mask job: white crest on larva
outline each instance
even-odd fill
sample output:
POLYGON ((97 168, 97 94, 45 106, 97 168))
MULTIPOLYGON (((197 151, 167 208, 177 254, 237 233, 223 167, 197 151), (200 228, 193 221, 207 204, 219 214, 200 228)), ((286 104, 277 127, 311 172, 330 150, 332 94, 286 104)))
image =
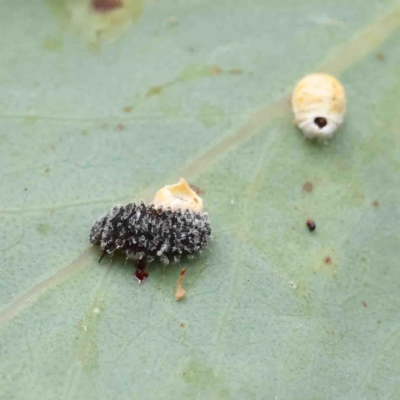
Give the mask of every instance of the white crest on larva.
POLYGON ((171 185, 167 185, 162 188, 156 193, 153 203, 156 208, 160 207, 165 208, 171 208, 172 211, 175 211, 179 209, 183 210, 187 209, 192 212, 202 212, 203 208, 203 202, 201 198, 194 192, 185 180, 182 177, 179 182, 175 184, 171 185))
POLYGON ((340 82, 334 77, 327 74, 319 73, 315 73, 307 76, 300 80, 293 92, 292 99, 292 105, 295 116, 295 123, 302 131, 307 138, 312 139, 317 139, 322 141, 326 141, 331 138, 338 127, 342 124, 346 110, 346 97, 344 89, 340 82))

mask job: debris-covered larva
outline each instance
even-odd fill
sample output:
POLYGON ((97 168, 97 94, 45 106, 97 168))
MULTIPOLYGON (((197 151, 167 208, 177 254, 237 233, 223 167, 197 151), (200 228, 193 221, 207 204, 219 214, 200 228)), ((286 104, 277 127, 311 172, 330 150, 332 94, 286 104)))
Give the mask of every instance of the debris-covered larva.
POLYGON ((316 73, 307 76, 300 80, 293 92, 292 99, 292 105, 295 116, 295 123, 302 131, 307 138, 312 139, 317 139, 325 142, 332 137, 337 128, 342 124, 346 110, 346 97, 344 89, 340 82, 334 77, 327 74, 320 73, 316 73))
POLYGON ((136 261, 136 269, 135 274, 139 281, 146 279, 145 267, 153 261, 157 260, 167 264, 171 261, 178 262, 182 256, 194 257, 198 253, 207 245, 211 234, 211 229, 207 214, 202 212, 203 205, 202 200, 189 186, 185 180, 181 179, 177 184, 166 186, 158 191, 152 204, 148 205, 131 203, 124 206, 115 206, 105 215, 97 220, 92 227, 89 239, 92 244, 99 245, 103 253, 101 259, 105 255, 111 255, 117 251, 123 253, 127 259, 132 259, 136 261))

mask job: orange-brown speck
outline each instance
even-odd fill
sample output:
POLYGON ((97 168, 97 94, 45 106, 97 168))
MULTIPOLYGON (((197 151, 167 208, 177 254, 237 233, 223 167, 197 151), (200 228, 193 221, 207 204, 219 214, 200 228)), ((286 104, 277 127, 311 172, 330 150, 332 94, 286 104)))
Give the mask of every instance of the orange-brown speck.
POLYGON ((311 182, 308 182, 304 183, 303 187, 303 191, 307 192, 308 193, 312 192, 313 190, 313 184, 311 182))
POLYGON ((120 131, 123 131, 125 128, 125 126, 121 124, 118 124, 117 127, 120 131))
POLYGON ((385 55, 383 53, 379 53, 376 55, 376 59, 380 61, 384 61, 385 59, 385 55))
POLYGON ((365 309, 366 307, 367 309, 367 304, 364 300, 363 303, 362 303, 365 309))
POLYGON ((326 256, 324 259, 324 261, 326 265, 330 265, 332 262, 332 260, 330 256, 326 256))
POLYGON ((377 201, 373 201, 373 203, 372 203, 374 207, 379 207, 379 202, 377 201))
POLYGON ((132 111, 132 107, 130 106, 128 106, 124 108, 123 111, 127 113, 128 113, 132 111))
POLYGON ((222 69, 219 66, 215 65, 213 66, 212 67, 212 73, 215 75, 221 74, 222 73, 222 69))

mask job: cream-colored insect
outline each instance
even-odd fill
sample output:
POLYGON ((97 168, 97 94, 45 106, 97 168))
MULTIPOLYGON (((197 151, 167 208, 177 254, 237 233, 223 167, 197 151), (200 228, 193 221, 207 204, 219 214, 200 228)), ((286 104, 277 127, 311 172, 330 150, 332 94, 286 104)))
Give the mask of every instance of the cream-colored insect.
POLYGON ((201 198, 193 191, 185 179, 181 178, 179 182, 175 184, 171 185, 167 185, 162 188, 156 193, 153 203, 156 208, 161 207, 165 208, 170 207, 173 212, 179 209, 185 210, 187 209, 192 212, 200 213, 203 209, 203 202, 201 198))
POLYGON ((316 73, 304 77, 297 85, 293 92, 292 99, 292 105, 295 116, 295 123, 302 131, 307 138, 312 139, 317 139, 325 142, 332 137, 337 128, 342 124, 346 110, 346 97, 344 89, 340 82, 334 77, 327 74, 320 73, 316 73))

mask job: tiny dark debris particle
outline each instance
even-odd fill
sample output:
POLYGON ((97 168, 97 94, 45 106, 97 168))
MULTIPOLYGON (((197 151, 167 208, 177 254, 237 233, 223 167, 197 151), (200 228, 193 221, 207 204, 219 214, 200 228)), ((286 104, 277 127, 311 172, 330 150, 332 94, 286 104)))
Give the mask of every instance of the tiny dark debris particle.
POLYGON ((326 256, 324 260, 324 261, 326 265, 330 265, 332 262, 332 260, 330 256, 326 256))
POLYGON ((316 229, 316 225, 314 221, 312 219, 308 219, 306 222, 306 224, 310 231, 314 231, 316 229))
POLYGON ((175 211, 169 209, 156 208, 152 205, 130 203, 124 206, 115 206, 107 214, 96 221, 91 229, 89 238, 91 243, 99 246, 103 252, 99 262, 106 255, 110 255, 117 251, 122 252, 128 258, 136 261, 135 275, 139 281, 146 279, 148 274, 145 270, 146 266, 153 261, 157 260, 167 265, 170 261, 178 262, 183 255, 192 258, 206 246, 211 234, 211 230, 207 214, 195 213, 188 210, 183 211, 179 210, 175 211))
POLYGON ((123 4, 122 0, 92 0, 92 5, 94 9, 95 10, 99 12, 104 13, 109 12, 122 7, 124 5, 123 4))
POLYGON ((307 192, 308 193, 312 192, 313 190, 313 184, 310 182, 305 182, 303 186, 303 191, 307 192))

